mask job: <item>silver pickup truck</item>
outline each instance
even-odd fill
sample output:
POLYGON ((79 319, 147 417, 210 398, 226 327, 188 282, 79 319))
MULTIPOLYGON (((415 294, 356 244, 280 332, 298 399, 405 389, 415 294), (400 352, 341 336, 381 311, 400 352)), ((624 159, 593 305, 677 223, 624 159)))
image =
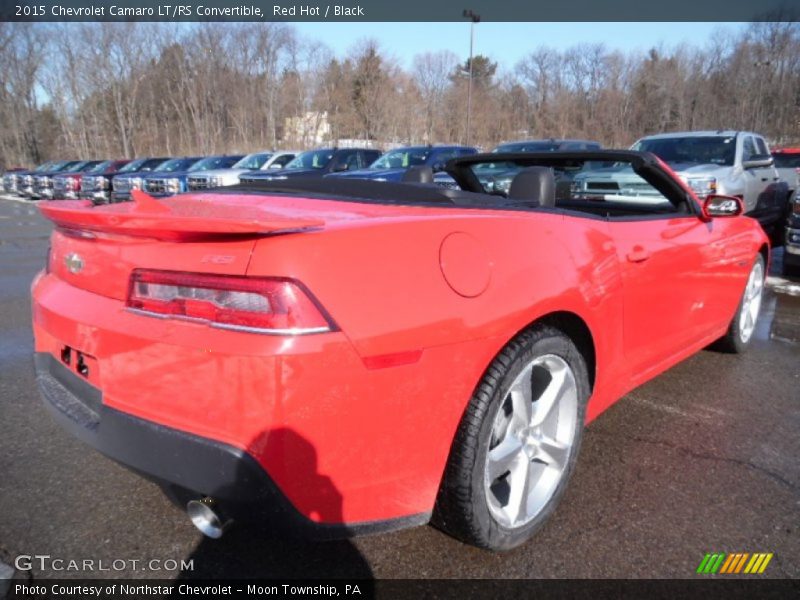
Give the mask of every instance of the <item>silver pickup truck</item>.
MULTIPOLYGON (((757 219, 768 233, 781 236, 789 198, 789 189, 776 170, 767 144, 760 134, 738 131, 698 131, 654 135, 642 138, 632 146, 632 150, 650 152, 660 157, 681 177, 700 199, 712 193, 742 197, 746 214, 757 219)), ((574 190, 581 194, 625 194, 640 197, 652 194, 655 200, 660 195, 630 170, 610 165, 608 167, 582 173, 575 178, 574 190)))

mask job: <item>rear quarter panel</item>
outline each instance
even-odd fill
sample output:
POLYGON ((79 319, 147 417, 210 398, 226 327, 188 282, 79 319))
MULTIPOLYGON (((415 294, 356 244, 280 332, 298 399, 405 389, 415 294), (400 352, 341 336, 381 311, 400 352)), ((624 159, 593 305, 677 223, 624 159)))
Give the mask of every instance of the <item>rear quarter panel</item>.
POLYGON ((265 239, 256 245, 247 274, 293 276, 306 284, 351 342, 363 364, 344 369, 315 368, 288 355, 282 359, 277 389, 283 390, 279 410, 287 427, 316 442, 321 472, 381 473, 393 482, 395 498, 409 497, 408 504, 432 506, 457 425, 475 388, 493 358, 511 338, 541 316, 564 310, 582 317, 594 335, 600 376, 591 402, 605 407, 626 375, 619 357, 622 307, 621 282, 614 249, 601 220, 571 219, 552 213, 436 210, 428 217, 396 217, 335 226, 318 232, 265 239), (380 368, 371 367, 383 357, 398 358, 401 364, 380 368), (443 274, 443 264, 458 288, 475 295, 469 297, 455 291, 443 274), (454 238, 461 244, 448 256, 447 247, 454 238), (465 264, 452 264, 460 252, 465 258, 465 264), (331 456, 340 464, 325 464, 331 456), (354 368, 364 376, 352 377, 354 368))

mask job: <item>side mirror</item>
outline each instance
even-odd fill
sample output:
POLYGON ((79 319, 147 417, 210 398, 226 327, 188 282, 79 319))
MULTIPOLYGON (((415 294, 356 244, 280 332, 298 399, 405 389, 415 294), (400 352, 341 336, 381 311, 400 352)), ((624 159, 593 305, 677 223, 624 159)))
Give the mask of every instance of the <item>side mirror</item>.
POLYGON ((282 169, 284 165, 282 164, 277 163, 273 163, 268 167, 268 171, 270 169, 276 169, 274 170, 282 169))
POLYGON ((774 160, 771 155, 765 154, 759 154, 757 155, 752 155, 749 160, 743 161, 742 165, 745 169, 758 168, 762 168, 772 166, 774 162, 774 160))
POLYGON ((706 220, 710 220, 714 218, 729 217, 734 217, 743 214, 744 210, 744 206, 742 200, 737 197, 711 194, 707 196, 703 204, 702 213, 706 220))
POLYGON ((333 172, 340 172, 347 171, 348 167, 347 163, 343 162, 341 162, 334 165, 331 170, 333 172))
POLYGON ((441 162, 437 162, 432 165, 432 170, 435 172, 439 172, 444 171, 445 167, 445 164, 441 162))

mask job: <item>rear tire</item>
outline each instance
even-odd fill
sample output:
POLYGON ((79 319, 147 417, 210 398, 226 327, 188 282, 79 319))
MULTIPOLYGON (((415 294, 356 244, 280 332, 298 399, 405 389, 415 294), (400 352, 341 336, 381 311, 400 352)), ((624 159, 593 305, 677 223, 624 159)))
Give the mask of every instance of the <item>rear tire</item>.
POLYGON ((759 254, 751 269, 742 297, 727 332, 714 346, 723 351, 737 354, 745 352, 751 343, 755 329, 762 301, 765 278, 765 262, 763 256, 759 254))
POLYGON ((495 551, 511 549, 527 541, 543 524, 554 510, 564 492, 578 455, 584 426, 586 405, 590 392, 589 379, 585 360, 571 339, 558 329, 545 325, 537 325, 519 335, 506 346, 490 365, 469 403, 454 440, 432 519, 434 525, 464 542, 495 551))

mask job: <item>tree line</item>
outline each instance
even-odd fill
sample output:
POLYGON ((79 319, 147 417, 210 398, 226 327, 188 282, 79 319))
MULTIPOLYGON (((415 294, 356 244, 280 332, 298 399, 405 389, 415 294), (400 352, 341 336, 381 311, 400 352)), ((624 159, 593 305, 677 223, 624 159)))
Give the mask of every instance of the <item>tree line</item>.
POLYGON ((49 158, 118 157, 244 152, 277 147, 307 148, 315 145, 313 120, 328 121, 327 143, 345 139, 372 140, 378 145, 432 143, 471 143, 487 149, 502 141, 526 138, 591 138, 611 147, 625 147, 643 135, 673 130, 742 129, 759 131, 779 145, 800 140, 800 25, 795 22, 760 22, 735 33, 723 30, 709 40, 690 47, 655 46, 645 52, 621 52, 596 44, 577 44, 562 52, 544 44, 534 48, 516 64, 506 66, 481 55, 474 57, 471 132, 465 131, 469 60, 447 51, 421 52, 404 67, 373 39, 358 40, 344 56, 337 56, 321 41, 302 38, 289 23, 198 23, 177 25, 161 23, 0 23, 0 165, 30 165, 49 158), (286 124, 291 117, 303 117, 307 132, 286 124))

